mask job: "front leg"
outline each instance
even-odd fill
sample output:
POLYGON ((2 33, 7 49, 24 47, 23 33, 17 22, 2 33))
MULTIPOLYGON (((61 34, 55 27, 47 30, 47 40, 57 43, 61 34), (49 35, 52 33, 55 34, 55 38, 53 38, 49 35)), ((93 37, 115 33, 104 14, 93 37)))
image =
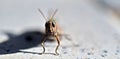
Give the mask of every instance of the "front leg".
POLYGON ((46 53, 45 52, 44 41, 45 43, 46 37, 45 35, 41 44, 42 48, 43 46, 43 50, 42 54, 46 53))
POLYGON ((58 48, 60 45, 60 40, 58 35, 55 35, 55 39, 56 39, 58 44, 55 50, 56 55, 59 55, 58 51, 57 53, 58 48))

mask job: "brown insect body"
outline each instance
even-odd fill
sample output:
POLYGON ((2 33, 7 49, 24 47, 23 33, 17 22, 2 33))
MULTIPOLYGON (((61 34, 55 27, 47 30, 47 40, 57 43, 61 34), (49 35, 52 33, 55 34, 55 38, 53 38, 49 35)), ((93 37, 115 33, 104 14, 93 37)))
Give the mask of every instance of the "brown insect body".
POLYGON ((41 46, 43 47, 43 51, 42 54, 45 53, 44 40, 45 42, 46 38, 51 36, 54 37, 58 44, 55 50, 56 55, 60 54, 57 52, 59 45, 60 47, 60 42, 59 35, 60 33, 58 31, 58 27, 54 19, 53 18, 57 11, 56 9, 55 11, 51 17, 51 18, 48 19, 48 21, 47 18, 46 18, 40 9, 39 10, 39 11, 45 19, 46 21, 47 20, 46 22, 45 25, 45 35, 43 39, 43 43, 42 41, 41 46))

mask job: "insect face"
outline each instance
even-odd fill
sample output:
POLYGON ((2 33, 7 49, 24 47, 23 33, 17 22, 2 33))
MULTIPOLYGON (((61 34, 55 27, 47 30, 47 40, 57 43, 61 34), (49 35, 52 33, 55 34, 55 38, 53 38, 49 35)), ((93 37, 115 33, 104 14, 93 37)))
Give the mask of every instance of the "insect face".
POLYGON ((45 26, 46 30, 47 31, 49 31, 46 33, 52 33, 56 31, 57 29, 56 30, 56 26, 55 22, 50 20, 51 21, 46 22, 45 26))

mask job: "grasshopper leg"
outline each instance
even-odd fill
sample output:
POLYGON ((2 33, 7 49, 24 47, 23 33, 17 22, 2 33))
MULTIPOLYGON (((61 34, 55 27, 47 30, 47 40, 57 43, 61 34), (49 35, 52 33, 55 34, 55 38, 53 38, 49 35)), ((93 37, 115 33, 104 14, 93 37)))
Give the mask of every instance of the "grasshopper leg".
POLYGON ((41 44, 42 48, 43 46, 43 50, 42 54, 46 53, 45 52, 45 50, 44 43, 46 39, 46 35, 43 39, 42 43, 41 44))
POLYGON ((58 44, 55 50, 56 55, 59 55, 58 51, 57 53, 58 48, 60 45, 60 41, 58 36, 56 34, 55 39, 56 39, 58 44))

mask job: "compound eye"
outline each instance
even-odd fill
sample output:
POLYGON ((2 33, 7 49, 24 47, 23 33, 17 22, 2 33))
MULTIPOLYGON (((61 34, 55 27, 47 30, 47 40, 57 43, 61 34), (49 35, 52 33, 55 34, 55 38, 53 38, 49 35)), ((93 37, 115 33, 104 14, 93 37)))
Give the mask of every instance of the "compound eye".
POLYGON ((45 27, 48 28, 49 27, 49 23, 45 23, 45 27))
POLYGON ((55 23, 52 22, 52 26, 55 27, 55 23))

